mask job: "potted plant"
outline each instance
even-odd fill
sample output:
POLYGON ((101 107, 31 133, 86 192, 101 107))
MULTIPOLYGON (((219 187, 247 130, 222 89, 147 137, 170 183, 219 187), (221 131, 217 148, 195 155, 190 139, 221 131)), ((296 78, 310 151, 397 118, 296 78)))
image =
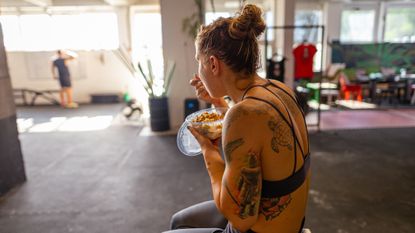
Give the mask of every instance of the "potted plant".
POLYGON ((167 62, 165 68, 164 76, 160 79, 156 79, 153 70, 152 65, 150 60, 147 60, 146 69, 146 73, 143 66, 139 61, 135 66, 130 57, 127 52, 126 52, 121 49, 117 49, 119 50, 115 50, 115 54, 122 62, 132 74, 135 77, 139 79, 147 93, 149 97, 150 123, 152 131, 165 131, 170 129, 169 113, 167 92, 168 92, 173 74, 175 69, 175 62, 167 62))

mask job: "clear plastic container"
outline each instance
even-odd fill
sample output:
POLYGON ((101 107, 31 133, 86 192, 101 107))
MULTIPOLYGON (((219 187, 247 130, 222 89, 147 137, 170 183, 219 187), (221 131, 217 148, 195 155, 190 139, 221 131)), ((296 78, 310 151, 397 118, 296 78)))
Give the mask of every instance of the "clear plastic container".
POLYGON ((195 128, 198 132, 212 140, 220 138, 222 133, 222 126, 225 114, 228 108, 211 108, 209 109, 203 109, 191 114, 192 115, 187 116, 184 122, 179 130, 177 137, 177 145, 180 151, 184 154, 188 156, 195 156, 201 154, 201 149, 199 144, 192 134, 186 127, 190 125, 195 128))

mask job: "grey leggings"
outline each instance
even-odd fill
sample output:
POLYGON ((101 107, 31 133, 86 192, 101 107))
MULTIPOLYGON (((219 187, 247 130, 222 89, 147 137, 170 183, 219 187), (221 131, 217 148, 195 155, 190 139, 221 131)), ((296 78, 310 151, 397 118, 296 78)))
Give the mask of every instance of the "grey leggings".
POLYGON ((170 224, 170 230, 163 233, 224 233, 222 232, 231 233, 238 233, 238 231, 235 231, 228 223, 224 216, 218 211, 214 201, 207 201, 189 207, 178 212, 173 215, 170 224))
MULTIPOLYGON (((162 233, 240 233, 239 231, 234 229, 228 222, 224 216, 218 211, 214 201, 207 201, 189 207, 178 212, 173 215, 170 224, 170 230, 162 233)), ((302 221, 301 227, 299 232, 306 233, 311 233, 310 229, 302 229, 305 219, 305 217, 302 221)))

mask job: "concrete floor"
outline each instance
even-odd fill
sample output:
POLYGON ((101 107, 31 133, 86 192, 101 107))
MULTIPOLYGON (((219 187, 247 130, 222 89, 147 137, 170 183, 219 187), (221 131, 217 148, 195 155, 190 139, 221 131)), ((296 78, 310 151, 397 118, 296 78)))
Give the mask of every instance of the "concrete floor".
MULTIPOLYGON (((119 124, 106 125, 109 115, 114 123, 122 106, 118 105, 83 106, 76 110, 69 110, 52 107, 18 108, 18 116, 26 120, 32 118, 32 126, 23 127, 20 137, 27 171, 28 181, 0 199, 0 233, 62 233, 66 232, 95 233, 115 232, 120 233, 156 233, 167 229, 170 217, 174 212, 192 204, 211 198, 209 180, 201 157, 186 157, 177 150, 175 136, 139 136, 143 127, 119 124), (76 129, 76 123, 87 124, 105 116, 103 123, 86 131, 76 129), (56 124, 51 124, 53 118, 63 120, 56 124), (40 130, 30 130, 41 124, 40 130)), ((313 172, 306 226, 312 229, 313 233, 378 233, 415 233, 415 128, 380 129, 329 131, 311 134, 312 162, 313 172)))

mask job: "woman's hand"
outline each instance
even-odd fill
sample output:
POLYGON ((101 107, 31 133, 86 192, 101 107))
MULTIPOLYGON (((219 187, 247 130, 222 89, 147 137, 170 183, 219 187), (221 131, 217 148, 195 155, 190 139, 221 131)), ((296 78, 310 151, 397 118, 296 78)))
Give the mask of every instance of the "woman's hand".
POLYGON ((200 78, 196 73, 193 78, 190 81, 190 85, 194 87, 195 89, 196 94, 198 98, 199 99, 209 103, 215 102, 214 98, 211 97, 207 91, 206 88, 202 82, 200 78))
POLYGON ((190 85, 194 87, 195 89, 196 94, 198 98, 199 99, 208 103, 212 104, 216 107, 228 107, 228 105, 224 98, 217 98, 211 97, 209 93, 207 92, 206 88, 200 78, 196 73, 193 78, 190 81, 190 85))
POLYGON ((188 126, 188 129, 196 139, 198 142, 202 150, 202 154, 206 154, 206 151, 212 150, 219 151, 219 140, 220 142, 221 138, 216 139, 212 141, 212 140, 205 136, 199 133, 196 129, 191 126, 188 126))

